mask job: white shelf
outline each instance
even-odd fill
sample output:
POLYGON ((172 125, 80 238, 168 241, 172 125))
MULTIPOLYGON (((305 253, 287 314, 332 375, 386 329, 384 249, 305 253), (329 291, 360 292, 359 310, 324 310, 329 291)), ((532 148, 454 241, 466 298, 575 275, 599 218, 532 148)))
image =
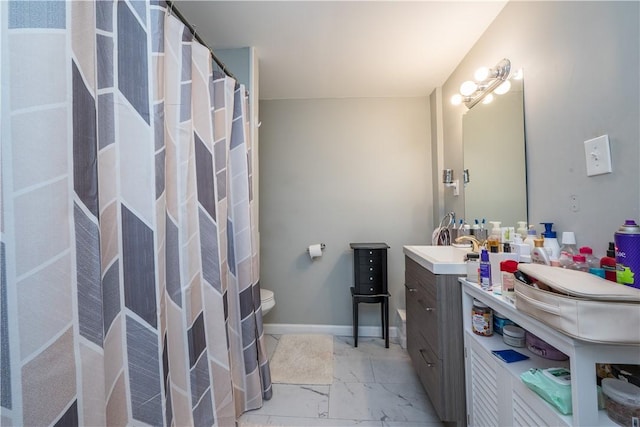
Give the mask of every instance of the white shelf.
POLYGON ((501 368, 521 383, 520 374, 531 368, 544 368, 560 366, 568 367, 572 375, 572 398, 573 416, 564 416, 529 389, 532 399, 536 398, 554 411, 558 418, 568 425, 577 426, 616 426, 614 422, 608 418, 604 410, 599 411, 597 407, 597 393, 595 363, 615 363, 638 364, 640 360, 640 346, 631 346, 603 344, 588 342, 570 337, 517 310, 514 304, 506 298, 481 289, 479 285, 461 278, 463 305, 463 322, 466 340, 473 340, 489 353, 494 350, 511 348, 530 357, 528 360, 508 364, 491 355, 501 368), (477 299, 513 321, 526 330, 532 333, 569 356, 569 361, 555 361, 542 358, 532 353, 525 348, 513 348, 504 343, 501 336, 484 337, 473 333, 471 329, 471 314, 473 299, 477 299))
POLYGON ((496 350, 501 350, 512 349, 529 357, 529 359, 511 363, 506 363, 497 357, 492 355, 501 366, 515 376, 519 378, 522 373, 532 368, 547 369, 545 368, 559 367, 570 368, 569 360, 561 361, 556 361, 543 358, 533 353, 526 348, 511 347, 502 341, 502 336, 498 334, 488 337, 478 335, 467 329, 464 333, 477 340, 478 343, 489 352, 496 350))

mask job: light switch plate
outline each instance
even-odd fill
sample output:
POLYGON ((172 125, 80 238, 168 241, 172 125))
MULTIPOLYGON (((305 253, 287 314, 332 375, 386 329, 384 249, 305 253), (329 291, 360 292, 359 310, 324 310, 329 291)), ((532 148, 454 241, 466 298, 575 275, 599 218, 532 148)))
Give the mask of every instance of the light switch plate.
POLYGON ((587 176, 592 176, 604 174, 612 172, 612 169, 609 140, 608 135, 604 135, 599 137, 585 141, 584 141, 586 161, 587 176))

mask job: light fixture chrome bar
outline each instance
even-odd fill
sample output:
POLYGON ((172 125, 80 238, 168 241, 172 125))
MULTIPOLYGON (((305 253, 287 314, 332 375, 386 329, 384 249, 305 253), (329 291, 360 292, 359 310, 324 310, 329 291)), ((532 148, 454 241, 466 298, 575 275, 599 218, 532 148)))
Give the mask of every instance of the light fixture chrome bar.
POLYGON ((504 82, 509 77, 511 66, 511 64, 509 60, 505 58, 498 63, 495 67, 490 70, 490 75, 485 81, 478 83, 478 87, 482 87, 483 89, 477 91, 470 96, 464 98, 465 105, 470 109, 485 98, 490 93, 504 82))

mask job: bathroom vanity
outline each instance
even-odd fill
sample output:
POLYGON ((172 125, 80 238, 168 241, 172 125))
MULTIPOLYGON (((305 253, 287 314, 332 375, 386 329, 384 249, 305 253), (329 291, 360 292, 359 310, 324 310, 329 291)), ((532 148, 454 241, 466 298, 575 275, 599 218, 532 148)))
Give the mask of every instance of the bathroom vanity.
POLYGON ((461 288, 458 278, 466 273, 464 256, 468 250, 449 246, 405 246, 405 281, 407 348, 415 369, 440 419, 444 421, 454 422, 459 426, 466 425, 465 383, 464 374, 464 347, 462 329, 462 299, 461 288))

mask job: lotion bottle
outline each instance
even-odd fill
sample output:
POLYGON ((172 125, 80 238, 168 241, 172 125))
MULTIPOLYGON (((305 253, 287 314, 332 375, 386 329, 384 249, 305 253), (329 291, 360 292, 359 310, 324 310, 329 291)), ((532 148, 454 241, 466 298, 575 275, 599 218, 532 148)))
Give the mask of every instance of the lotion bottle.
POLYGON ((543 247, 544 243, 544 239, 535 239, 535 246, 532 251, 531 255, 531 259, 533 263, 548 265, 551 265, 550 258, 547 250, 543 247))

